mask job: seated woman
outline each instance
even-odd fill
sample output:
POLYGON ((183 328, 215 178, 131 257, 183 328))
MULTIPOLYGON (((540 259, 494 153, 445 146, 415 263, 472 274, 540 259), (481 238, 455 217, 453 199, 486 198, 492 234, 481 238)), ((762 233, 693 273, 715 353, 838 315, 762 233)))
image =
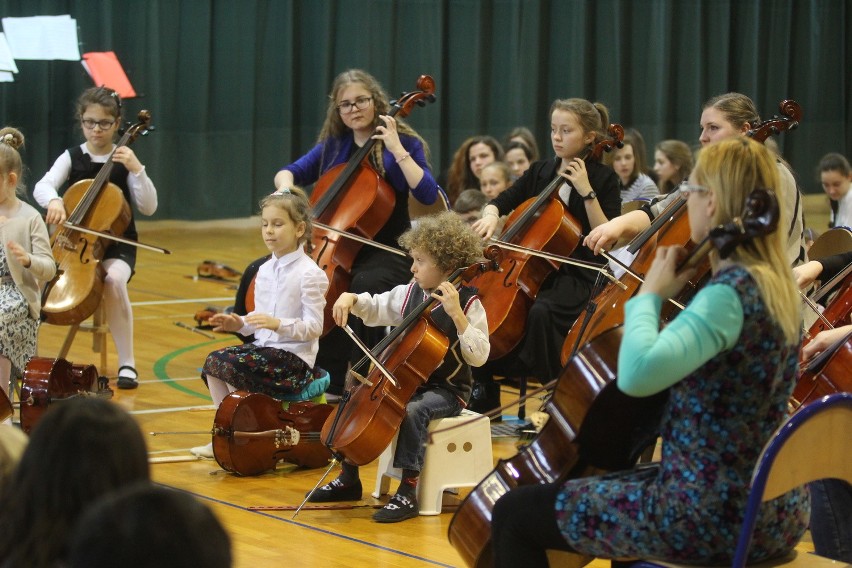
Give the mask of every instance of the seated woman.
MULTIPOLYGON (((737 246, 726 259, 711 251, 712 277, 681 313, 660 331, 661 304, 679 291, 694 273, 694 268, 675 272, 687 253, 683 247, 660 247, 639 293, 626 304, 624 334, 618 357, 617 388, 629 395, 642 398, 669 389, 661 423, 662 455, 659 465, 546 484, 522 486, 507 492, 494 507, 492 530, 496 567, 546 566, 546 549, 559 549, 605 558, 645 558, 706 564, 730 565, 744 515, 752 473, 764 445, 787 416, 787 403, 796 379, 801 338, 796 289, 785 254, 787 218, 783 209, 776 229, 737 246)), ((686 189, 691 238, 700 243, 712 228, 744 215, 744 205, 752 190, 762 187, 778 195, 780 182, 774 158, 764 146, 745 137, 735 137, 703 147, 686 189)), ((749 554, 750 563, 782 555, 792 550, 807 528, 809 505, 806 489, 799 488, 762 505, 749 554)))

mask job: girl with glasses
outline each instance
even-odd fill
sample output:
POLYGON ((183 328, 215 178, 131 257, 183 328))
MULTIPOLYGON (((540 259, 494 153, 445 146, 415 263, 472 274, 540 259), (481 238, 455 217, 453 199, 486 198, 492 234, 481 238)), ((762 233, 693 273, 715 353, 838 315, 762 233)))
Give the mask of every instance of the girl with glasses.
MULTIPOLYGON (((394 190, 395 206, 388 220, 375 236, 374 241, 398 249, 398 237, 411 226, 408 210, 408 201, 411 196, 426 205, 433 204, 442 192, 430 171, 428 145, 406 122, 389 115, 391 108, 387 94, 375 78, 363 70, 351 69, 335 77, 329 96, 326 117, 315 147, 293 163, 284 167, 275 175, 274 182, 276 190, 297 186, 308 187, 335 166, 346 163, 354 153, 372 139, 376 141, 369 157, 370 164, 394 190)), ((410 280, 409 261, 404 257, 367 245, 360 248, 352 265, 350 292, 378 294, 410 280)), ((353 343, 341 328, 334 328, 321 339, 316 363, 331 374, 330 401, 342 394, 345 376, 350 362, 362 358, 360 352, 356 353, 353 343)), ((353 319, 349 325, 371 347, 382 337, 382 328, 369 330, 353 319)), ((329 297, 328 302, 338 299, 329 297)))
MULTIPOLYGON (((156 211, 158 203, 157 191, 144 166, 131 148, 126 145, 117 148, 114 142, 121 123, 121 103, 119 95, 113 90, 104 86, 85 90, 78 99, 76 107, 85 142, 62 153, 42 179, 35 186, 33 194, 36 201, 47 209, 46 223, 59 225, 65 222, 68 215, 62 197, 65 191, 78 181, 95 178, 103 165, 111 159, 113 164, 109 181, 120 188, 126 201, 144 215, 151 215, 156 211)), ((132 310, 127 289, 127 285, 134 272, 136 257, 136 246, 114 241, 104 253, 102 262, 106 273, 102 303, 105 308, 107 322, 115 343, 118 357, 118 389, 135 389, 138 385, 138 374, 135 365, 132 310)), ((138 236, 133 215, 122 238, 137 241, 138 236)))

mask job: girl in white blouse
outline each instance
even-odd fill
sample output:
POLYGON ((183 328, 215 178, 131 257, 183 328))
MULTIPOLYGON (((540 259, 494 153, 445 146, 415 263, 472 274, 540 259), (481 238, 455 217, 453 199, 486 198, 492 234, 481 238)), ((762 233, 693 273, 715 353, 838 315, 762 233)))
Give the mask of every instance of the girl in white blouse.
MULTIPOLYGON (((253 342, 217 350, 209 354, 202 370, 214 403, 217 407, 227 395, 237 389, 263 393, 280 400, 305 400, 322 394, 328 386, 329 375, 314 365, 322 330, 325 296, 329 283, 326 275, 304 250, 311 242, 311 211, 307 196, 301 189, 293 187, 277 191, 261 200, 262 238, 273 256, 258 269, 255 284, 255 310, 244 316, 233 314, 216 314, 210 319, 215 331, 237 332, 243 335, 255 334, 253 342)), ((203 457, 213 457, 212 443, 191 449, 192 454, 203 457)))

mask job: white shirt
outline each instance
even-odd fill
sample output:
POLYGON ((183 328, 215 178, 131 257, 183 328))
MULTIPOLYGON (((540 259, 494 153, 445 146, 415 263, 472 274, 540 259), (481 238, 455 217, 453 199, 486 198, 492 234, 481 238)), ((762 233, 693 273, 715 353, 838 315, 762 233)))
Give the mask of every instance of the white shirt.
MULTIPOLYGON (((42 179, 34 186, 33 195, 38 204, 45 208, 52 199, 59 198, 58 190, 69 178, 71 171, 71 156, 67 150, 62 153, 42 179)), ((158 200, 156 189, 153 183, 147 175, 144 167, 138 174, 128 172, 127 181, 128 188, 135 206, 144 215, 151 215, 157 210, 158 200)), ((112 154, 116 147, 108 154, 102 155, 92 155, 88 150, 84 142, 80 147, 84 153, 89 155, 93 163, 106 163, 112 154)))
POLYGON ((249 314, 267 314, 279 319, 281 323, 277 330, 260 329, 245 323, 239 333, 245 335, 255 334, 254 346, 273 347, 288 351, 298 356, 310 366, 314 366, 324 321, 325 295, 329 285, 327 276, 307 254, 300 248, 277 259, 274 255, 258 269, 255 284, 255 310, 249 314))
POLYGON ((838 210, 833 220, 834 227, 848 227, 852 228, 852 189, 850 189, 843 198, 838 201, 838 210))
MULTIPOLYGON (((387 292, 375 295, 368 293, 362 293, 357 295, 358 300, 351 310, 352 314, 362 319, 365 325, 372 326, 397 326, 404 318, 402 312, 405 300, 411 292, 410 288, 414 285, 410 283, 398 286, 387 292)), ((469 324, 463 334, 459 334, 460 349, 463 357, 469 365, 477 367, 482 366, 488 359, 490 348, 488 325, 485 310, 478 298, 474 298, 467 305, 462 307, 469 324)), ((410 301, 420 304, 413 297, 410 301)))

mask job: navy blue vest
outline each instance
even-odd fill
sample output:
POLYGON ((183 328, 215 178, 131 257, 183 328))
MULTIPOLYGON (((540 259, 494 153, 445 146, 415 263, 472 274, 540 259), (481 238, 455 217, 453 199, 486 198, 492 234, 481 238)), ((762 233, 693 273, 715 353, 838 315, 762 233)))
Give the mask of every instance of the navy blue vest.
MULTIPOLYGON (((442 305, 438 304, 429 315, 431 319, 439 329, 449 340, 449 348, 443 362, 432 374, 427 382, 427 386, 440 386, 449 390, 458 396, 466 404, 470 398, 473 382, 470 367, 462 357, 457 330, 452 320, 445 312, 442 305)), ((430 300, 418 284, 414 283, 410 285, 410 292, 407 300, 403 308, 403 316, 407 316, 415 310, 422 302, 430 300)), ((463 309, 476 295, 476 289, 462 286, 459 291, 459 300, 463 309)))

